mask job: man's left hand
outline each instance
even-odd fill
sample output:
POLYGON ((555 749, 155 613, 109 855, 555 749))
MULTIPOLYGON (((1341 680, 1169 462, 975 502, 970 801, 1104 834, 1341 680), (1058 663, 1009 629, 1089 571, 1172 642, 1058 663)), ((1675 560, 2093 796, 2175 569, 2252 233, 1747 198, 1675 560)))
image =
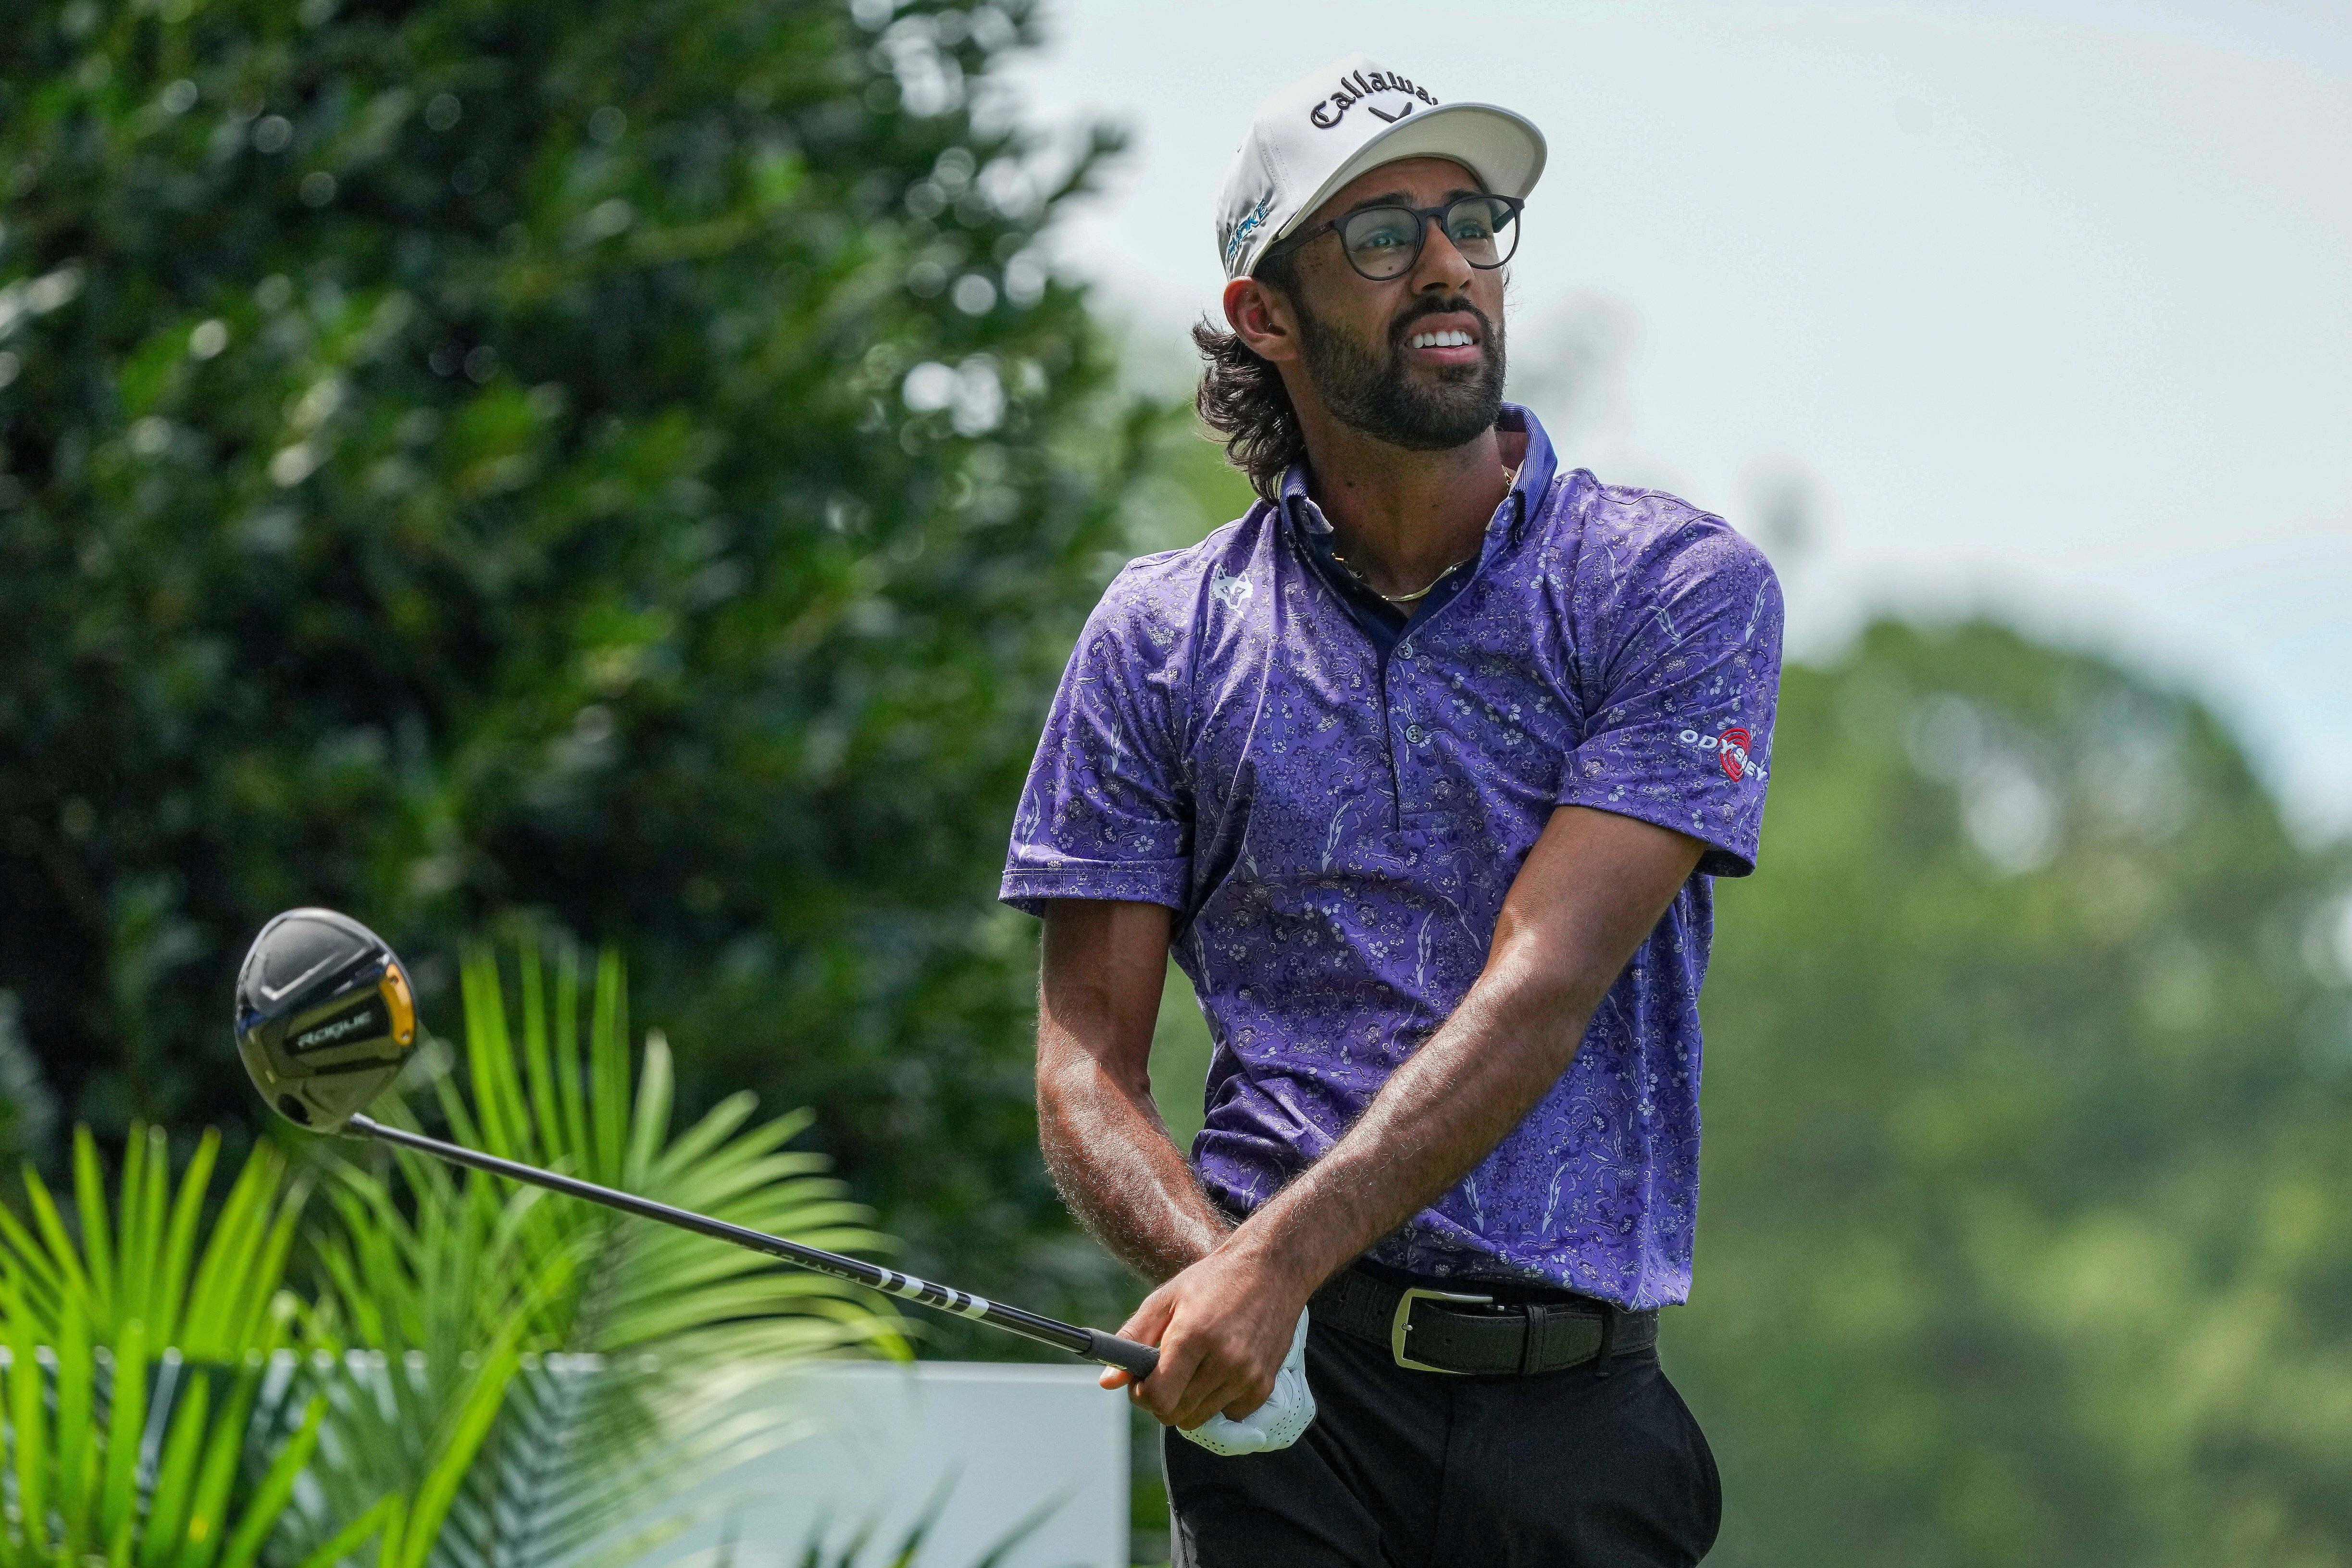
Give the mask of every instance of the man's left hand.
MULTIPOLYGON (((1122 1337, 1158 1346, 1160 1353, 1157 1369, 1130 1395, 1162 1423, 1191 1431, 1219 1413, 1238 1420, 1259 1409, 1270 1396, 1312 1288, 1259 1258, 1250 1248, 1228 1242, 1155 1289, 1118 1331, 1122 1337)), ((1103 1373, 1102 1385, 1113 1389, 1132 1381, 1114 1368, 1103 1373)))

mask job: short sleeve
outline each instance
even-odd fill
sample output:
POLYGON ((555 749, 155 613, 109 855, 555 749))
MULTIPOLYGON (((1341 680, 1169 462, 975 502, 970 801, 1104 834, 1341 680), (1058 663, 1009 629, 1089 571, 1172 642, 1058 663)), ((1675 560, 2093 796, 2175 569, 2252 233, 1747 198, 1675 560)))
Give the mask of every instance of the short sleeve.
POLYGON ((1591 520, 1572 573, 1571 645, 1587 717, 1584 739, 1570 756, 1559 803, 1625 815, 1688 834, 1707 845, 1697 869, 1717 876, 1744 876, 1754 870, 1770 763, 1780 674, 1783 610, 1778 581, 1761 552, 1718 519, 1675 507, 1675 515, 1655 515, 1665 498, 1636 493, 1630 504, 1601 504, 1591 520))
POLYGON ((1136 900, 1184 909, 1188 896, 1192 842, 1190 798, 1183 783, 1178 705, 1190 621, 1180 606, 1161 604, 1152 590, 1162 581, 1139 563, 1115 580, 1087 623, 1060 683, 1016 812, 1000 900, 1032 914, 1042 914, 1045 900, 1068 898, 1136 900))

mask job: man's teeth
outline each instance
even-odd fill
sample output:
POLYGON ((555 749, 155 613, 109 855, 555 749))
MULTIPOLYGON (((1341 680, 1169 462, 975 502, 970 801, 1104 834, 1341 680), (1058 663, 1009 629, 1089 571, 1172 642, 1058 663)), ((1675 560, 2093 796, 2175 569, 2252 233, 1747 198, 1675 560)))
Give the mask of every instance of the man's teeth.
POLYGON ((1449 331, 1417 333, 1409 340, 1410 346, 1417 349, 1442 346, 1470 346, 1474 341, 1470 333, 1463 331, 1449 331))

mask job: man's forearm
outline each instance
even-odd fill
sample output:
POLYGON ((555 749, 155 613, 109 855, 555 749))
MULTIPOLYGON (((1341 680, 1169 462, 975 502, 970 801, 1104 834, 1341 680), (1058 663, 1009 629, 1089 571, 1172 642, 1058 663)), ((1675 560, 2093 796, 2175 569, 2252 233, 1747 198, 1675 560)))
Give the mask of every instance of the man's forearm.
POLYGON ((1328 1153, 1265 1205, 1233 1239, 1233 1246, 1262 1251, 1269 1263, 1309 1291, 1463 1179, 1511 1131, 1568 1068, 1608 981, 1575 986, 1530 964, 1489 971, 1443 1028, 1395 1072, 1364 1113, 1328 1153))
POLYGON ((1068 1207, 1113 1255, 1157 1285, 1219 1246, 1230 1227, 1203 1194, 1150 1097, 1149 1070, 1150 1047, 1166 974, 1170 910, 1151 904, 1065 900, 1047 910, 1041 975, 1037 1065, 1037 1100, 1041 1148, 1050 1174, 1068 1207))
POLYGON ((1497 923, 1486 968, 1447 1023, 1396 1071, 1360 1117, 1324 1157, 1256 1213, 1230 1242, 1302 1290, 1309 1290, 1465 1178, 1524 1118, 1570 1067, 1595 1008, 1698 861, 1698 841, 1642 823, 1578 808, 1561 808, 1523 868, 1497 923))
POLYGON ((1111 1073, 1092 1057, 1072 1052, 1041 1073, 1039 1083, 1040 1141, 1049 1173, 1067 1206, 1108 1251, 1155 1285, 1171 1277, 1222 1244, 1231 1227, 1202 1192, 1145 1088, 1116 1082, 1111 1073))
POLYGON ((1465 1176, 1509 1134, 1570 1067, 1593 1012, 1699 861, 1699 841, 1647 823, 1578 806, 1558 808, 1516 877, 1495 927, 1485 970, 1444 1026, 1394 1071, 1360 1117, 1324 1155, 1209 1253, 1151 1292, 1120 1331, 1160 1348, 1160 1363, 1136 1397, 1162 1420, 1188 1429, 1219 1410, 1238 1417, 1266 1399, 1295 1331, 1297 1311, 1318 1286, 1465 1176))

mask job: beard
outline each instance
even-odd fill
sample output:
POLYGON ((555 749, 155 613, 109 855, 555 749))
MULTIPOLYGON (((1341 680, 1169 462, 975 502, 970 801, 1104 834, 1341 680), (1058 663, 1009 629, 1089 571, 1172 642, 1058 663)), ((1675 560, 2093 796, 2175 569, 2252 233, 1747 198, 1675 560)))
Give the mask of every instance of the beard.
POLYGON ((1505 378, 1506 356, 1503 331, 1464 298, 1421 302, 1391 325, 1385 344, 1377 348, 1318 316, 1294 297, 1301 326, 1301 341, 1308 379, 1335 417, 1363 435, 1405 449, 1437 451, 1461 447, 1494 426, 1498 417, 1505 378), (1465 312, 1477 320, 1482 357, 1476 364, 1442 367, 1432 384, 1413 375, 1404 358, 1412 324, 1427 316, 1465 312))

